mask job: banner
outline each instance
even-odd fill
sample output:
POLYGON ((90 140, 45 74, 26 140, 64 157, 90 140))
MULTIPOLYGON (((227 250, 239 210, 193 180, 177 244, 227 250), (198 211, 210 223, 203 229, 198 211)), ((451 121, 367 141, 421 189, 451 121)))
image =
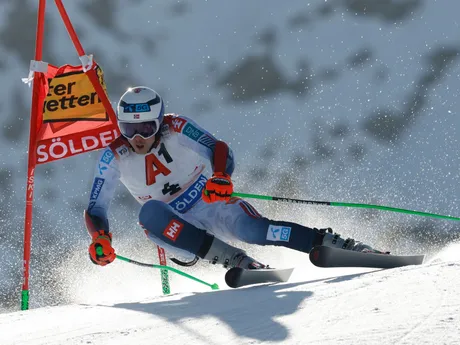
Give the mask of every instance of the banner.
POLYGON ((68 15, 61 0, 54 0, 69 35, 74 45, 82 65, 78 66, 65 65, 59 68, 43 62, 44 28, 46 9, 46 0, 38 0, 37 24, 35 50, 35 57, 30 66, 29 77, 22 80, 28 83, 33 82, 28 157, 24 229, 23 281, 21 295, 21 309, 26 311, 29 307, 29 283, 31 252, 33 200, 35 180, 34 175, 36 165, 45 163, 105 147, 119 135, 116 116, 107 96, 102 70, 94 61, 91 55, 86 55, 68 15))
MULTIPOLYGON (((36 164, 42 164, 105 147, 119 135, 117 124, 111 121, 100 98, 93 86, 88 76, 83 70, 82 66, 65 65, 58 68, 52 65, 48 65, 48 71, 42 75, 39 93, 41 108, 36 110, 38 115, 37 128, 36 164)), ((94 70, 105 93, 106 89, 102 69, 95 63, 94 70)))

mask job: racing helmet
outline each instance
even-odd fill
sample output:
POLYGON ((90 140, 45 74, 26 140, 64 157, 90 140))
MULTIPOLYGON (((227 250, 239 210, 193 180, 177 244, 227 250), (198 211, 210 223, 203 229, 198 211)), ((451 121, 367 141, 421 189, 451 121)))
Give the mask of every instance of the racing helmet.
POLYGON ((164 117, 164 105, 163 100, 159 94, 152 89, 144 86, 129 88, 121 97, 117 106, 117 116, 118 124, 121 134, 128 139, 133 139, 137 134, 145 139, 151 138, 158 132, 164 117))

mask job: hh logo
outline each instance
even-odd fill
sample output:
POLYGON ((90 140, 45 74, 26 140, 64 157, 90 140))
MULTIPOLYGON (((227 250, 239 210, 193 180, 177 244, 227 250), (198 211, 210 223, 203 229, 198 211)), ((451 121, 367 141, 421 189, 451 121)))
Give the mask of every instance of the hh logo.
POLYGON ((168 225, 163 233, 164 236, 175 242, 177 239, 184 226, 184 224, 176 220, 172 220, 168 225))
POLYGON ((179 119, 175 118, 177 119, 172 120, 173 127, 176 132, 181 132, 182 128, 184 125, 186 121, 184 120, 179 119))

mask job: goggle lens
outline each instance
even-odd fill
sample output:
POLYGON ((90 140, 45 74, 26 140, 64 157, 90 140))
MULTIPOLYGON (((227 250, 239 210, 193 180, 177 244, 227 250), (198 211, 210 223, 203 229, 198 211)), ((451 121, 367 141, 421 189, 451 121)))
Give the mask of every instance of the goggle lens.
POLYGON ((133 139, 136 135, 140 135, 143 139, 149 139, 157 133, 158 129, 158 121, 150 121, 148 122, 133 123, 123 122, 119 122, 119 128, 122 135, 129 139, 133 139))

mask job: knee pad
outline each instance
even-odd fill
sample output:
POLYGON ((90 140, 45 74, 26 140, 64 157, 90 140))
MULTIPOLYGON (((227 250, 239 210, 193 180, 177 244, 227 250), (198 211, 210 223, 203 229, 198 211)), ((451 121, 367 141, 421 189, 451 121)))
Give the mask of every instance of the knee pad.
POLYGON ((200 249, 206 241, 209 241, 207 232, 200 229, 189 223, 176 214, 170 206, 163 202, 156 200, 150 200, 142 206, 139 215, 139 222, 143 229, 154 238, 157 238, 169 245, 189 252, 196 255, 200 252, 200 249))
POLYGON ((237 221, 234 233, 238 239, 244 242, 249 244, 266 245, 266 234, 269 224, 269 220, 266 218, 254 218, 247 216, 246 217, 242 217, 237 221))
POLYGON ((157 230, 164 227, 168 224, 175 214, 167 204, 163 202, 156 200, 150 200, 142 206, 139 215, 139 221, 141 225, 145 227, 147 231, 151 231, 156 234, 157 230))

